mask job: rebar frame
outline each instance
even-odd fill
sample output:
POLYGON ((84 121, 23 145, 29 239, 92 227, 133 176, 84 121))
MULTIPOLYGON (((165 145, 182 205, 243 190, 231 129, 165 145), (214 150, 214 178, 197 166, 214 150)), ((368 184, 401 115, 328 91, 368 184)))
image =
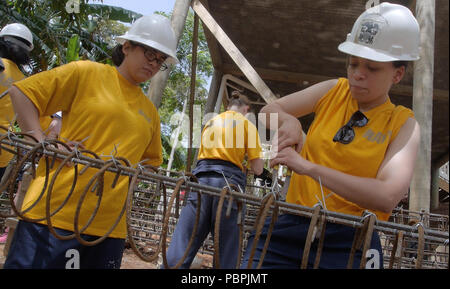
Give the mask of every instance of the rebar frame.
MULTIPOLYGON (((245 210, 241 225, 242 231, 239 256, 242 256, 247 247, 248 234, 254 229, 257 233, 256 239, 266 217, 287 213, 305 217, 311 219, 311 226, 305 247, 308 253, 312 242, 318 239, 319 247, 323 244, 323 235, 316 239, 311 235, 329 222, 356 228, 355 240, 351 252, 359 249, 363 249, 363 259, 359 268, 364 268, 364 258, 368 243, 367 237, 372 230, 377 231, 382 241, 384 268, 448 268, 449 255, 448 244, 448 216, 418 212, 413 212, 399 208, 394 211, 389 221, 379 221, 371 214, 359 217, 326 210, 320 207, 311 208, 279 201, 268 187, 248 185, 243 193, 233 187, 217 188, 197 183, 191 174, 183 172, 169 171, 159 168, 138 165, 132 166, 127 160, 117 157, 112 160, 102 160, 93 153, 85 150, 75 151, 63 151, 55 148, 55 142, 49 141, 38 143, 21 138, 29 135, 9 132, 5 127, 0 127, 7 133, 0 135, 0 149, 16 154, 16 164, 9 177, 0 184, 0 192, 8 188, 9 203, 15 214, 27 220, 14 204, 14 179, 24 164, 31 161, 31 169, 35 170, 35 164, 38 155, 45 157, 48 168, 53 167, 57 158, 60 162, 59 166, 69 161, 75 165, 85 166, 80 174, 89 167, 98 169, 89 186, 97 183, 95 190, 103 190, 102 175, 107 172, 130 178, 130 183, 127 198, 121 213, 109 232, 113 230, 124 213, 127 218, 128 242, 135 253, 146 262, 165 263, 165 251, 178 220, 179 214, 189 193, 204 194, 220 197, 224 202, 237 201, 245 210), (185 192, 183 197, 181 191, 185 192)), ((209 236, 199 252, 213 255, 219 244, 209 236)), ((93 242, 86 242, 79 236, 88 225, 77 229, 73 236, 86 245, 94 245, 106 238, 108 233, 93 242)), ((0 204, 0 219, 10 216, 2 213, 8 205, 0 204)), ((42 194, 50 186, 54 180, 46 180, 42 194)), ((320 259, 320 249, 314 266, 317 269, 320 259)), ((49 203, 49 193, 40 200, 49 203)), ((47 212, 48 221, 54 212, 47 212)), ((55 233, 49 221, 50 232, 55 233)), ((269 234, 265 245, 271 240, 269 234)), ((216 259, 220 258, 217 251, 216 259)), ((82 199, 78 207, 82 206, 82 199)), ((263 264, 260 259, 258 265, 263 264)))

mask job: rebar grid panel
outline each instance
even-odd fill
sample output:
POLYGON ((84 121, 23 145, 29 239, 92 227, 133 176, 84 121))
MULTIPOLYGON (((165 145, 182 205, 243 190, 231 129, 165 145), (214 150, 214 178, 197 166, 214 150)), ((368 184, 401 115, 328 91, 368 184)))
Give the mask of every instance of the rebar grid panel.
MULTIPOLYGON (((437 220, 438 224, 437 229, 428 227, 424 217, 413 225, 407 224, 374 220, 372 216, 352 216, 316 208, 311 208, 277 201, 269 188, 251 185, 246 188, 244 194, 233 188, 222 189, 199 184, 188 173, 171 172, 166 176, 167 171, 156 168, 147 168, 139 165, 133 166, 125 161, 121 162, 100 159, 88 156, 85 151, 62 151, 57 149, 48 142, 38 144, 22 139, 15 135, 9 133, 0 135, 0 148, 19 155, 18 166, 31 162, 31 171, 35 168, 37 154, 48 158, 47 165, 52 166, 57 159, 87 167, 96 168, 100 171, 110 172, 119 175, 129 176, 131 182, 127 200, 126 209, 129 242, 137 255, 148 262, 158 262, 162 252, 164 253, 170 243, 170 238, 177 223, 180 211, 189 193, 214 195, 228 200, 232 198, 243 203, 246 210, 245 221, 243 225, 242 256, 244 252, 249 232, 258 226, 261 216, 269 218, 276 209, 281 213, 288 213, 315 219, 323 219, 325 223, 330 222, 350 226, 362 231, 375 230, 380 234, 383 245, 384 268, 448 268, 448 217, 428 214, 428 220, 437 220)), ((15 181, 15 174, 21 169, 16 166, 9 178, 5 178, 0 185, 1 190, 8 189, 7 195, 13 208, 15 181)), ((202 252, 214 255, 214 244, 209 236, 203 245, 202 252)), ((393 216, 394 222, 399 216, 396 212, 393 216)), ((16 207, 15 212, 20 214, 16 207)))

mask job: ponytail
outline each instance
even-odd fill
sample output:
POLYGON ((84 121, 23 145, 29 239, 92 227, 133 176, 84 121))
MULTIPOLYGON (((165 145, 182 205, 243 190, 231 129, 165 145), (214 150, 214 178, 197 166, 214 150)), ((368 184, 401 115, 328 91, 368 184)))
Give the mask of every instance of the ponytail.
POLYGON ((244 106, 245 105, 249 106, 250 104, 250 102, 247 96, 243 94, 242 95, 239 91, 235 90, 236 91, 233 91, 230 98, 230 102, 228 106, 229 107, 233 106, 234 105, 240 107, 244 106))

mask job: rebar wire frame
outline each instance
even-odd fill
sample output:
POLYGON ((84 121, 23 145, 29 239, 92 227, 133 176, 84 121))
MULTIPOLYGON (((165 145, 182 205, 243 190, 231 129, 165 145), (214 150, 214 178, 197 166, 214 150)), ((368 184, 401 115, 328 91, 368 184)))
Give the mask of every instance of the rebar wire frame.
MULTIPOLYGON (((127 160, 118 158, 106 161, 100 159, 95 153, 87 151, 72 151, 66 146, 67 152, 56 148, 55 143, 48 141, 38 143, 19 138, 19 136, 29 136, 25 134, 5 135, 0 134, 0 148, 15 154, 22 150, 27 152, 22 158, 18 153, 18 160, 11 177, 0 184, 0 188, 8 188, 11 206, 15 214, 26 221, 35 222, 46 220, 50 230, 54 233, 51 221, 51 217, 63 207, 66 202, 54 211, 50 213, 49 202, 55 177, 49 183, 48 178, 49 170, 56 158, 63 161, 56 170, 57 172, 66 163, 70 161, 76 171, 79 164, 86 166, 80 174, 88 168, 95 168, 99 170, 91 179, 78 203, 77 212, 74 219, 75 231, 69 238, 75 237, 83 244, 90 246, 97 244, 106 238, 115 228, 125 212, 127 212, 127 229, 132 247, 138 256, 147 261, 154 261, 158 251, 162 250, 164 260, 167 234, 167 223, 171 214, 174 198, 178 196, 181 185, 180 179, 166 176, 153 169, 149 170, 142 167, 133 168, 127 160), (157 251, 152 258, 145 257, 137 248, 131 235, 129 225, 134 191, 137 182, 156 182, 165 187, 176 187, 178 191, 172 194, 168 209, 166 209, 167 202, 165 194, 163 195, 164 227, 157 251), (96 209, 87 223, 80 231, 78 223, 79 213, 83 203, 85 194, 93 184, 97 182, 98 207, 101 201, 103 185, 103 176, 105 172, 111 172, 117 174, 113 186, 119 175, 129 177, 130 182, 125 204, 113 225, 106 234, 91 242, 84 241, 81 236, 82 232, 89 226, 95 216, 96 209), (37 201, 41 200, 47 188, 50 193, 46 196, 47 209, 46 217, 38 220, 27 218, 24 214, 31 209, 20 211, 14 205, 14 182, 22 166, 28 161, 32 161, 33 175, 35 178, 34 165, 39 156, 45 157, 46 177, 44 187, 37 201), (53 162, 49 163, 49 157, 53 157, 53 162), (116 162, 120 159, 124 164, 116 162), (88 153, 95 157, 87 156, 88 153)), ((355 240, 351 251, 364 245, 363 250, 367 250, 373 230, 387 234, 396 236, 401 232, 403 242, 408 238, 418 241, 419 245, 417 252, 418 259, 415 268, 421 268, 426 243, 443 244, 448 248, 448 231, 436 230, 427 228, 422 224, 414 226, 377 220, 372 216, 354 216, 315 208, 311 208, 278 201, 272 194, 263 198, 242 193, 235 189, 229 188, 225 195, 222 189, 200 184, 183 177, 182 186, 198 193, 200 199, 201 194, 208 194, 213 196, 222 197, 223 200, 242 202, 248 205, 260 208, 256 221, 256 232, 260 231, 268 212, 272 210, 272 223, 276 219, 277 213, 287 213, 305 217, 312 219, 310 231, 314 233, 316 227, 322 228, 321 232, 323 236, 326 222, 330 222, 356 228, 355 240), (317 223, 320 215, 320 224, 317 223)), ((317 268, 320 259, 320 254, 317 255, 314 266, 317 268)), ((319 237, 319 250, 322 251, 323 239, 319 237)), ((268 246, 270 235, 265 241, 268 246)), ((76 174, 75 172, 73 186, 76 182, 76 174)), ((66 199, 70 198, 72 187, 66 199)), ((308 233, 312 243, 314 238, 308 233)), ((258 267, 262 264, 263 258, 261 258, 258 267)), ((396 252, 392 252, 391 257, 396 255, 396 252)), ((166 259, 163 265, 168 266, 166 259)), ((250 267, 253 256, 249 261, 250 267)), ((8 217, 1 214, 0 217, 8 217)), ((56 234, 55 237, 62 237, 56 234)), ((446 255, 448 261, 448 251, 446 255)))

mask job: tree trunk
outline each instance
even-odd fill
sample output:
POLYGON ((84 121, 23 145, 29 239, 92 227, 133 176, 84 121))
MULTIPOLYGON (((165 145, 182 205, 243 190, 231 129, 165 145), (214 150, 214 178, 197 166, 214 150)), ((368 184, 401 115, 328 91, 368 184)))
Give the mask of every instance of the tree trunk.
MULTIPOLYGON (((177 0, 175 3, 172 15, 171 21, 172 27, 174 30, 176 39, 178 44, 180 39, 183 32, 186 20, 190 6, 191 0, 177 0)), ((148 92, 148 97, 153 103, 158 109, 161 104, 161 100, 163 93, 165 87, 169 76, 170 68, 166 70, 158 72, 151 80, 151 83, 148 92)))

